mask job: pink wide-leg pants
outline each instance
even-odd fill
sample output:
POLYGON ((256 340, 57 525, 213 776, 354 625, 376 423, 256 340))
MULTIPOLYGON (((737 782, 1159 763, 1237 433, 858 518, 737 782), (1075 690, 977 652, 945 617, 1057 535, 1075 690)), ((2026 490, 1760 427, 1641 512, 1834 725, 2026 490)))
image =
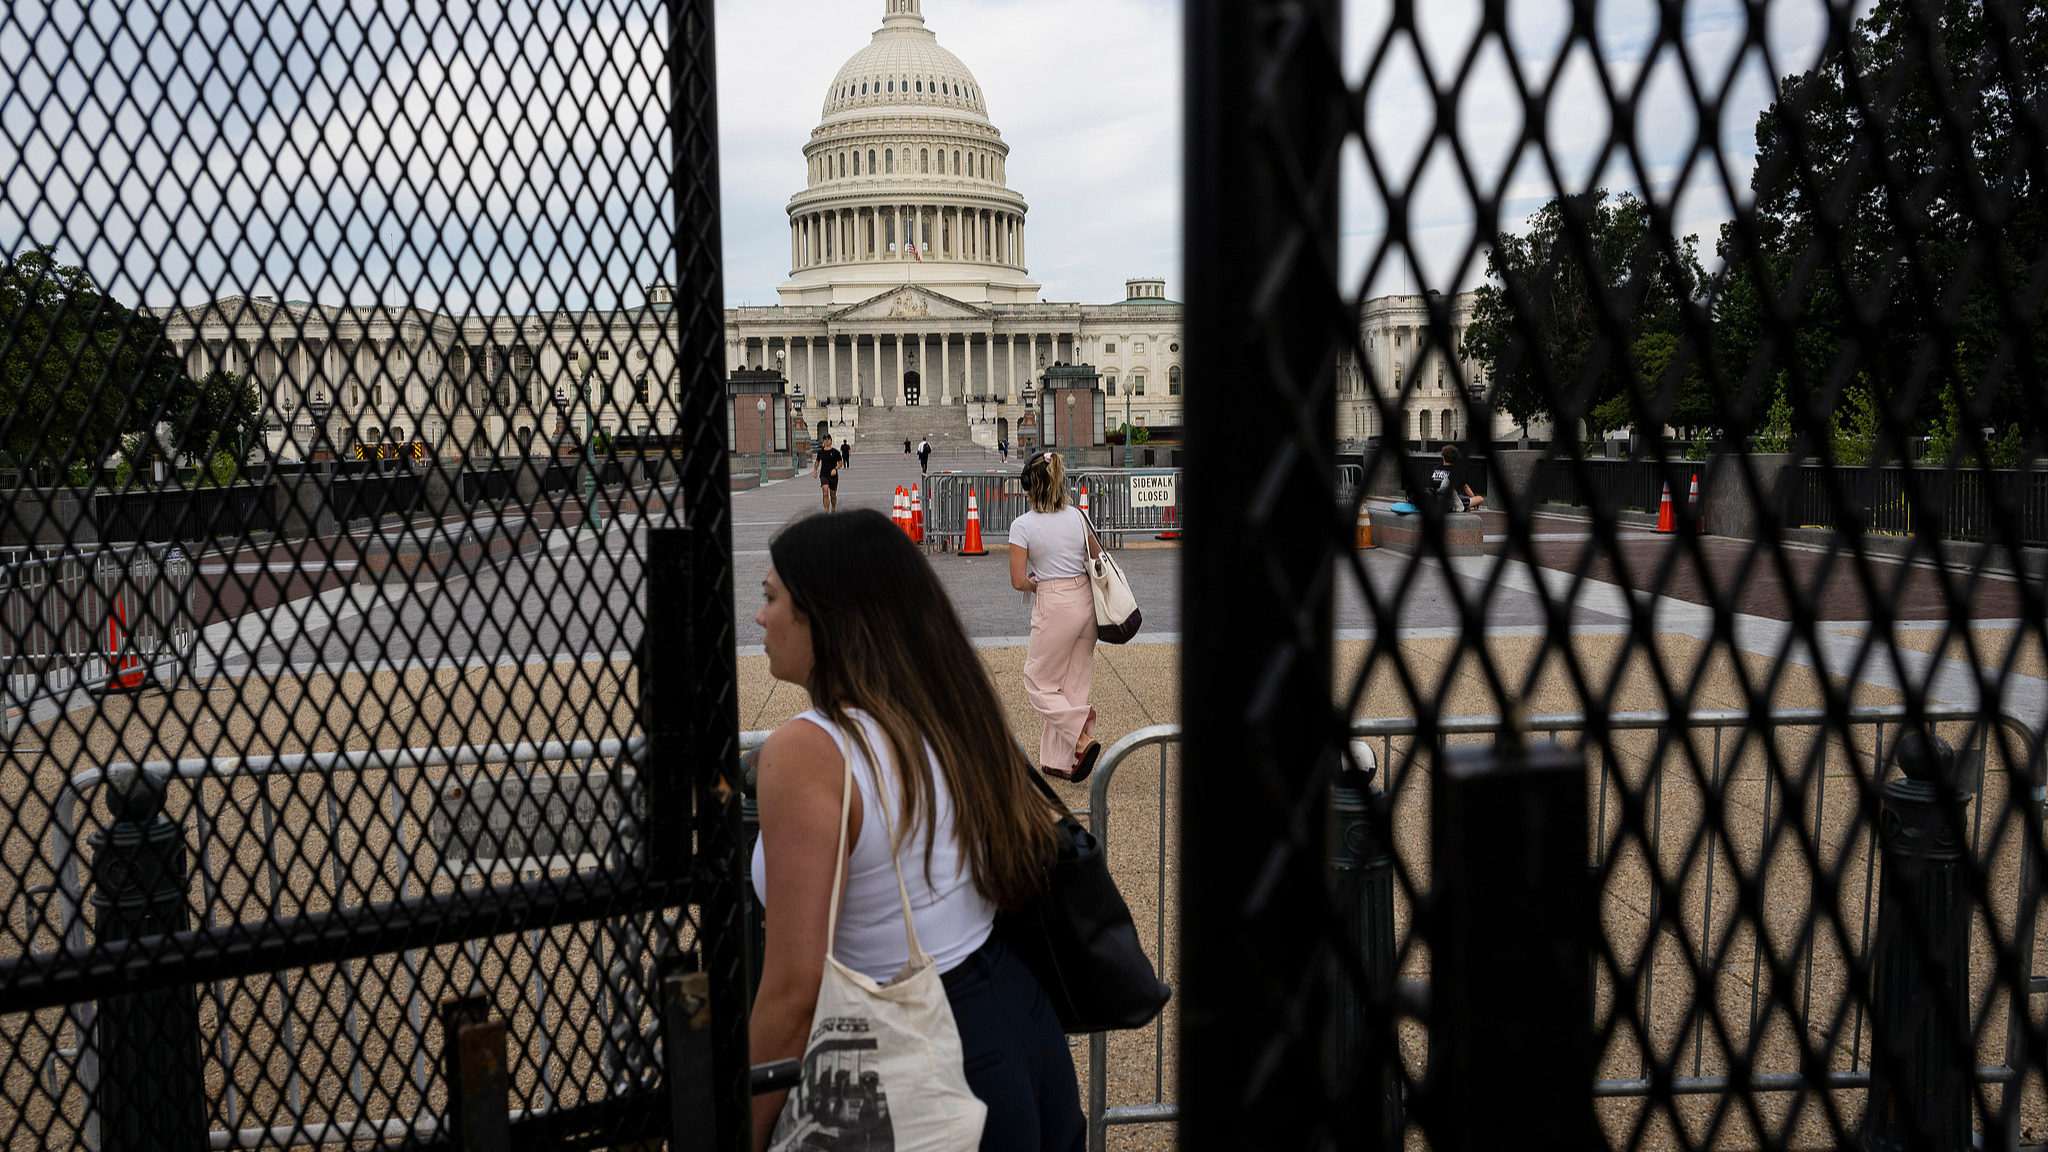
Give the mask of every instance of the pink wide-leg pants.
POLYGON ((1094 650, 1097 634, 1092 593, 1087 576, 1041 581, 1037 586, 1024 667, 1024 680, 1028 698, 1044 720, 1040 754, 1040 765, 1062 771, 1073 767, 1078 749, 1092 737, 1096 719, 1089 705, 1094 650))

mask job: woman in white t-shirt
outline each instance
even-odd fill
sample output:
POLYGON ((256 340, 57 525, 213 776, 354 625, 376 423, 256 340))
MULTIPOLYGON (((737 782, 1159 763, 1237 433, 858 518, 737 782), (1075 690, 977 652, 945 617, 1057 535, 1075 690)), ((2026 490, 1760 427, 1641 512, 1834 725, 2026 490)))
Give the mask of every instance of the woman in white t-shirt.
POLYGON ((1069 504, 1064 464, 1056 452, 1036 453, 1024 467, 1023 480, 1031 511, 1017 517, 1009 529, 1010 576, 1014 588, 1035 594, 1024 669, 1026 695, 1044 720, 1040 749, 1040 770, 1056 778, 1077 782, 1088 779, 1102 750, 1094 735, 1096 716, 1089 702, 1097 629, 1086 561, 1101 551, 1080 511, 1069 504))
MULTIPOLYGON (((909 958, 888 828, 892 824, 917 939, 939 969, 960 1038, 968 1086, 988 1108, 979 1152, 1082 1152, 1086 1134, 1073 1062, 1056 1012, 1037 979, 992 929, 997 911, 1025 908, 1040 897, 1057 853, 1052 812, 1034 785, 994 684, 925 556, 880 512, 865 509, 801 519, 774 538, 759 614, 771 676, 805 689, 813 707, 776 729, 762 748, 757 779, 760 831, 750 873, 767 928, 761 982, 748 1022, 755 1063, 803 1056, 813 1022, 828 945, 837 961, 880 982, 895 976, 909 958), (845 776, 849 761, 856 786, 848 802, 846 875, 836 936, 827 939, 845 776)), ((787 1094, 754 1097, 754 1148, 765 1148, 787 1094)))

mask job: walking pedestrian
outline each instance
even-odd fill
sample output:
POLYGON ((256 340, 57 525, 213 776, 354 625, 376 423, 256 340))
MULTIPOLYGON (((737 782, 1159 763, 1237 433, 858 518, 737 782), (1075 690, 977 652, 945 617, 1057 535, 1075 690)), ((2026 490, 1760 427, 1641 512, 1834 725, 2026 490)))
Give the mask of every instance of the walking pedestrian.
POLYGON ((1008 459, 1008 443, 1006 438, 1004 439, 999 439, 998 444, 999 455, 1001 462, 1006 464, 1008 459))
POLYGON ((814 461, 813 476, 819 480, 821 487, 821 500, 824 512, 836 511, 839 480, 838 472, 843 463, 843 457, 833 446, 832 437, 828 434, 822 437, 821 444, 814 461))
POLYGON ((842 439, 839 451, 841 455, 841 469, 850 468, 852 449, 854 445, 852 433, 849 431, 842 439))
MULTIPOLYGON (((1039 898, 1057 851, 1049 811, 1034 787, 992 681, 925 557, 878 511, 859 509, 797 521, 773 540, 759 623, 772 677, 807 690, 812 707, 773 732, 758 758, 759 839, 751 860, 751 882, 767 914, 760 987, 748 1018, 752 1060, 801 1058, 811 1034, 827 959, 883 984, 904 969, 910 956, 903 918, 906 904, 919 946, 936 964, 957 1032, 968 1088, 988 1107, 979 1148, 987 1152, 1077 1152, 1085 1146, 1085 1125, 1070 1051, 1040 983, 992 929, 996 912, 1026 907, 1039 898)), ((837 1111, 823 1126, 859 1134, 869 1102, 853 1098, 868 1086, 849 1080, 807 1103, 837 1111)), ((754 1097, 754 1149, 767 1146, 787 1093, 754 1097)), ((894 1110, 899 1086, 875 1084, 894 1110)))
POLYGON ((1060 779, 1079 783, 1091 774, 1102 747, 1093 737, 1097 715, 1089 703, 1093 655, 1097 636, 1093 594, 1087 574, 1087 559, 1101 551, 1082 513, 1069 502, 1064 463, 1056 452, 1039 452, 1027 461, 1022 474, 1029 511, 1015 518, 1009 532, 1010 574, 1013 587, 1033 595, 1031 627, 1023 669, 1027 697, 1043 719, 1039 761, 1042 772, 1060 779))
POLYGON ((904 453, 907 458, 912 455, 913 451, 912 441, 906 437, 904 441, 904 453))
POLYGON ((920 439, 916 451, 919 462, 921 475, 928 475, 928 463, 932 452, 932 448, 927 439, 920 439))

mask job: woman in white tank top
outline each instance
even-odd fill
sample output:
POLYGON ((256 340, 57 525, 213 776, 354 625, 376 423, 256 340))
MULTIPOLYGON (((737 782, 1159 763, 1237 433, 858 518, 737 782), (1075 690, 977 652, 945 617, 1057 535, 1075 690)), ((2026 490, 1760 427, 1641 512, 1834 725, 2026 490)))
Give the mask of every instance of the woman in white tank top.
MULTIPOLYGON (((761 835, 752 864, 752 881, 763 906, 767 939, 761 983, 749 1022, 755 1063, 802 1056, 815 1010, 828 944, 842 964, 886 982, 908 959, 890 846, 875 806, 889 806, 920 944, 937 961, 960 1035, 969 1085, 989 1108, 981 1146, 987 1152, 1080 1150, 1086 1137, 1072 1061, 1053 1008, 1033 976, 991 930, 997 910, 1029 904, 1041 891, 1055 851, 1051 812, 1036 791, 992 683, 924 556, 879 512, 864 510, 802 519, 775 538, 760 613, 771 675, 807 689, 815 706, 775 731, 762 750, 757 774, 761 835), (848 867, 836 941, 826 939, 845 766, 850 756, 858 787, 850 803, 848 867)), ((755 1148, 764 1148, 786 1093, 755 1098, 755 1148)))

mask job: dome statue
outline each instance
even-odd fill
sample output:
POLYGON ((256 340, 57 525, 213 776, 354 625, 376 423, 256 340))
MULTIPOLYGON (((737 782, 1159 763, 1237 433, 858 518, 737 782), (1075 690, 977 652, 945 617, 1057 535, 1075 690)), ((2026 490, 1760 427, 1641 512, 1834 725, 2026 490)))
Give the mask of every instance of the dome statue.
POLYGON ((839 305, 862 301, 910 283, 970 304, 1035 302, 1039 285, 1026 274, 1024 228, 1028 205, 1006 182, 1008 147, 988 116, 983 91, 973 73, 926 28, 920 0, 886 0, 882 27, 839 70, 826 90, 820 121, 805 146, 806 186, 791 199, 791 278, 778 288, 783 305, 839 305))

